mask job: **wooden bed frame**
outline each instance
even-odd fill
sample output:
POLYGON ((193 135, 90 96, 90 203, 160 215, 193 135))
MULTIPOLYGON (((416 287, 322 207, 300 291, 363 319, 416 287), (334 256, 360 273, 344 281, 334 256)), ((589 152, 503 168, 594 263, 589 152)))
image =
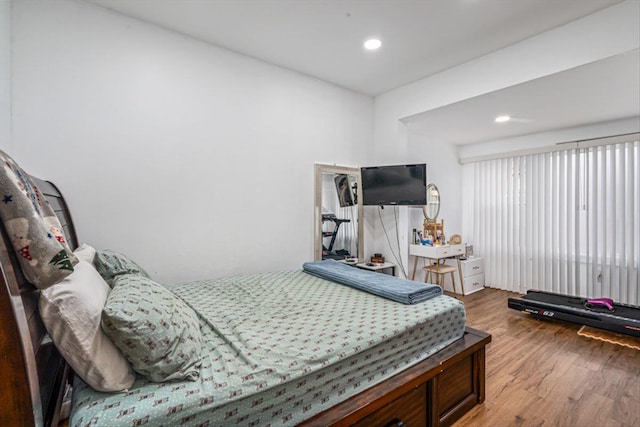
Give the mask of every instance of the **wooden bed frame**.
MULTIPOLYGON (((348 399, 302 423, 303 426, 388 426, 448 426, 485 398, 485 347, 492 339, 487 333, 467 328, 463 338, 421 362, 361 393, 348 399)), ((0 374, 3 384, 0 394, 0 426, 35 426, 39 427, 58 426, 61 422, 62 399, 71 381, 72 372, 49 338, 38 313, 39 291, 25 280, 4 227, 0 227, 0 374)), ((74 249, 79 245, 69 210, 62 195, 52 183, 33 178, 61 221, 69 246, 74 249)))
MULTIPOLYGON (((0 374, 3 384, 0 394, 0 425, 15 426, 56 426, 59 422, 62 399, 70 377, 70 369, 49 338, 39 315, 38 308, 39 291, 24 278, 14 250, 4 227, 0 227, 2 236, 0 243, 0 344, 0 374)), ((32 177, 59 218, 69 245, 74 250, 78 244, 75 230, 66 202, 56 187, 51 183, 32 177)))

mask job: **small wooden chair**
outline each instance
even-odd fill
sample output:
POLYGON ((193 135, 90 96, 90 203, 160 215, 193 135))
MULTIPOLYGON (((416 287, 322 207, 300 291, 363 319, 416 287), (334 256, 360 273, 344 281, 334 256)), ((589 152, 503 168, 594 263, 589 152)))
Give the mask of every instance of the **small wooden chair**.
POLYGON ((444 288, 445 276, 446 274, 450 273, 452 281, 453 291, 454 296, 457 297, 457 294, 455 282, 455 272, 457 272, 457 268, 449 265, 437 263, 432 265, 426 266, 423 268, 425 272, 425 283, 430 283, 429 280, 433 274, 436 276, 436 284, 444 288))

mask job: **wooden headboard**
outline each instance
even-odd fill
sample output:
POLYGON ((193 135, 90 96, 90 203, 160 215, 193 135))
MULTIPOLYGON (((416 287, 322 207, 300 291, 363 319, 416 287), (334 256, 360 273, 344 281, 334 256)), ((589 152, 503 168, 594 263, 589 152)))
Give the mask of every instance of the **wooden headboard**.
MULTIPOLYGON (((38 310, 39 291, 24 278, 14 250, 4 227, 0 226, 1 231, 0 250, 0 375, 3 384, 0 393, 0 426, 56 426, 59 421, 60 404, 69 378, 69 368, 49 338, 40 317, 38 310)), ((77 237, 67 205, 59 190, 52 183, 32 177, 60 220, 67 240, 71 248, 75 249, 78 245, 77 237)))

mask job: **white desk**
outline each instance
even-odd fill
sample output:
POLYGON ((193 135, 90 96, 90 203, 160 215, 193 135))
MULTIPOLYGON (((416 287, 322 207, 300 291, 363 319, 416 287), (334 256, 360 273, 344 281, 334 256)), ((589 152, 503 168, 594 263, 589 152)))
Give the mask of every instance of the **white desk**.
POLYGON ((442 259, 453 258, 457 258, 457 265, 463 296, 464 294, 464 285, 462 271, 460 263, 460 256, 464 255, 465 251, 465 244, 435 246, 421 245, 415 245, 411 244, 409 250, 409 254, 415 257, 412 278, 414 281, 417 267, 418 258, 423 258, 435 260, 436 262, 442 259))

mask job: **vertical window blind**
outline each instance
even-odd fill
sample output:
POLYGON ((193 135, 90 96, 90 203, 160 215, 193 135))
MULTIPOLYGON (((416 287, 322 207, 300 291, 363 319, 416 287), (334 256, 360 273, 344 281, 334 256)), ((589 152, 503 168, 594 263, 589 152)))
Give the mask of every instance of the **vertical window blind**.
POLYGON ((474 252, 485 257, 486 282, 488 286, 524 293, 530 288, 584 297, 609 297, 618 302, 639 305, 640 223, 640 144, 636 137, 631 141, 582 147, 574 147, 563 150, 467 163, 463 167, 463 189, 464 229, 468 241, 474 244, 474 252))

